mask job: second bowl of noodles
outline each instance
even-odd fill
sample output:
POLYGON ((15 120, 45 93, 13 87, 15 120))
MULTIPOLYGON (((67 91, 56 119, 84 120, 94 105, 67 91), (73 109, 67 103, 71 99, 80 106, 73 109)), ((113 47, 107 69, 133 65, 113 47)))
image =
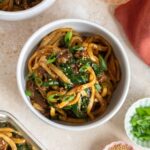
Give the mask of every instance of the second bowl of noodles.
POLYGON ((125 100, 128 91, 130 79, 130 72, 127 57, 122 47, 117 39, 109 32, 96 24, 87 21, 72 19, 56 21, 45 26, 36 32, 27 42, 21 52, 18 63, 17 74, 17 79, 20 92, 29 108, 40 118, 51 125, 61 128, 75 130, 80 130, 95 127, 109 120, 120 108, 125 100))
POLYGON ((55 1, 56 0, 0 0, 0 20, 16 21, 21 20, 27 19, 32 17, 38 15, 50 7, 55 1))

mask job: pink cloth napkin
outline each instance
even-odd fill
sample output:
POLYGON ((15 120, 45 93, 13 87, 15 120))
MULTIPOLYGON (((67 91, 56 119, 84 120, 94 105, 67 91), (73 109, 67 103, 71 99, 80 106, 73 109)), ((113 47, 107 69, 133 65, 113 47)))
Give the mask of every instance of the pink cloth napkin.
POLYGON ((133 47, 138 54, 143 60, 143 61, 149 65, 150 65, 150 0, 131 0, 125 4, 123 4, 119 6, 115 9, 115 16, 122 26, 127 36, 133 47))

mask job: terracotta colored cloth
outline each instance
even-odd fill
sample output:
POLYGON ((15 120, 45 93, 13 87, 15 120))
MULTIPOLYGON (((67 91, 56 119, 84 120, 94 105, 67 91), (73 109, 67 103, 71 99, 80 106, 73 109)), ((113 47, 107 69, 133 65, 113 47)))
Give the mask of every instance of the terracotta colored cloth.
POLYGON ((133 46, 136 51, 143 60, 143 61, 149 65, 150 65, 150 0, 130 0, 130 1, 117 7, 115 11, 115 15, 117 19, 123 27, 124 30, 129 40, 133 46))

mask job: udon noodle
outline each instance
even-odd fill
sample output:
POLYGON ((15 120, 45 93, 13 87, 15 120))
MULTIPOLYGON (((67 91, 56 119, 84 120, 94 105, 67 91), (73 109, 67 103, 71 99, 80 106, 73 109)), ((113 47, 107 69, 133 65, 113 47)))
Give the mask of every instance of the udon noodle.
POLYGON ((9 11, 16 11, 28 9, 35 6, 35 5, 39 4, 42 0, 0 0, 0 10, 9 11))
POLYGON ((20 132, 15 129, 10 123, 6 122, 0 122, 0 150, 36 150, 36 148, 25 139, 20 132))
POLYGON ((119 63, 114 54, 112 47, 107 40, 100 35, 96 35, 84 33, 79 33, 71 28, 60 28, 50 33, 49 35, 45 36, 37 47, 35 51, 31 56, 28 61, 28 71, 26 89, 26 95, 29 96, 32 103, 34 107, 44 115, 49 118, 55 120, 60 120, 66 122, 77 124, 83 123, 87 121, 93 120, 97 117, 102 115, 106 110, 111 100, 112 95, 121 77, 121 73, 119 63))

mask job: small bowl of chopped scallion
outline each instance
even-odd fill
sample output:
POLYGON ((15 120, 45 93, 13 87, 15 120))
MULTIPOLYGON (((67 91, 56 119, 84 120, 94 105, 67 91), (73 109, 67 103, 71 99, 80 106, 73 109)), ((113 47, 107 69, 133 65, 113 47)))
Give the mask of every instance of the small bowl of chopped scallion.
POLYGON ((128 110, 125 117, 125 129, 127 134, 131 141, 138 145, 146 148, 150 148, 150 98, 143 98, 145 99, 141 99, 134 103, 128 110))

